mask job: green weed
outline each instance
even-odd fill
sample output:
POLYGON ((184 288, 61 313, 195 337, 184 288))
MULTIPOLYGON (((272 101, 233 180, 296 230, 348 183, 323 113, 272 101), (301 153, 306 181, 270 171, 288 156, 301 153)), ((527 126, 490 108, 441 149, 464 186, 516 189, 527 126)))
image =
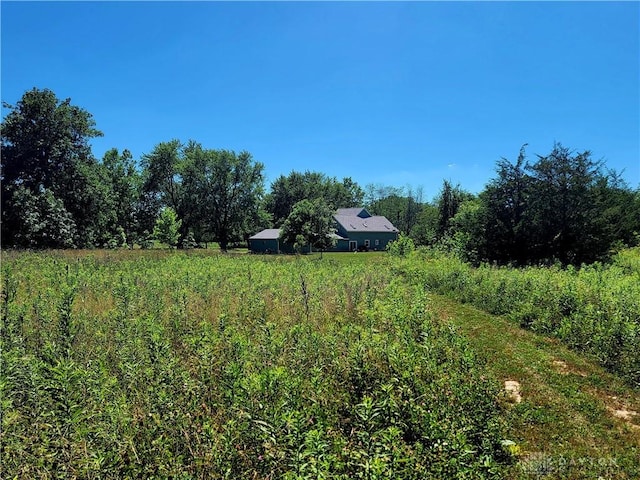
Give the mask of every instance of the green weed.
POLYGON ((622 251, 610 266, 596 264, 580 268, 532 267, 517 269, 485 265, 475 268, 456 259, 425 251, 417 252, 410 258, 396 264, 399 271, 422 284, 426 290, 450 296, 459 301, 472 304, 492 314, 505 315, 521 326, 542 334, 557 337, 573 348, 593 355, 608 369, 622 375, 634 386, 640 386, 640 271, 638 267, 639 249, 622 251))
POLYGON ((500 478, 512 457, 502 445, 505 434, 498 388, 457 330, 434 315, 424 292, 382 267, 384 258, 373 256, 374 264, 310 258, 268 257, 122 251, 86 253, 12 253, 3 260, 2 341, 0 383, 2 403, 2 478, 227 478, 351 479, 500 478))

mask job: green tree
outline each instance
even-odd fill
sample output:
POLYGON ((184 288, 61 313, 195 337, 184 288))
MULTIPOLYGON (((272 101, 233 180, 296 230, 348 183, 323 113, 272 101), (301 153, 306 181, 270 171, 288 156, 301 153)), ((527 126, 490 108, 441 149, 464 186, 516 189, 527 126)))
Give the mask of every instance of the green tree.
POLYGON ((414 242, 410 237, 406 235, 401 233, 396 240, 387 244, 387 251, 392 255, 401 257, 405 257, 411 254, 415 250, 415 246, 414 242))
POLYGON ((70 215, 76 228, 66 231, 74 236, 70 243, 80 246, 91 246, 103 241, 109 227, 110 212, 107 207, 110 193, 91 151, 89 139, 103 135, 96 127, 92 115, 80 107, 72 105, 70 99, 60 101, 51 90, 33 89, 26 92, 15 106, 2 104, 11 110, 2 122, 1 131, 2 234, 4 245, 34 244, 31 240, 15 237, 32 230, 24 221, 16 202, 23 201, 26 188, 33 198, 40 198, 46 203, 62 208, 70 215))
POLYGON ((456 214, 449 220, 449 228, 444 240, 449 250, 454 253, 460 258, 466 261, 477 264, 483 259, 483 255, 486 249, 486 241, 485 226, 486 224, 484 206, 482 202, 478 199, 471 199, 461 203, 456 214))
POLYGON ((197 245, 193 234, 190 230, 182 240, 181 244, 181 248, 187 250, 195 248, 197 245))
POLYGON ((304 199, 296 203, 293 208, 291 213, 283 224, 280 238, 285 242, 296 245, 298 251, 307 245, 321 252, 332 247, 335 243, 333 235, 335 232, 335 222, 333 218, 334 210, 321 199, 317 199, 312 201, 304 199))
POLYGON ((117 149, 113 148, 104 154, 101 164, 110 185, 112 207, 114 214, 114 221, 117 226, 115 237, 119 242, 123 232, 130 248, 141 235, 143 230, 138 220, 139 212, 141 208, 141 201, 140 197, 142 184, 142 179, 131 154, 126 148, 121 155, 117 149))
POLYGON ((420 214, 424 206, 422 202, 422 188, 414 189, 410 186, 405 189, 392 187, 380 187, 368 186, 369 198, 372 202, 367 204, 367 210, 374 215, 380 215, 384 216, 392 222, 398 229, 406 234, 411 236, 414 229, 417 225, 419 220, 420 214))
POLYGON ((532 231, 530 235, 532 254, 539 259, 558 260, 565 264, 578 264, 595 260, 598 256, 594 243, 598 234, 596 224, 601 214, 595 194, 595 187, 602 175, 601 163, 593 161, 589 150, 577 154, 557 143, 548 156, 540 156, 535 164, 528 167, 532 177, 531 193, 527 213, 527 221, 531 223, 532 231))
POLYGON ((20 214, 21 220, 18 224, 18 229, 12 232, 14 245, 29 248, 71 248, 75 246, 73 242, 76 237, 76 225, 71 215, 65 208, 61 200, 57 199, 50 190, 46 189, 40 192, 34 192, 26 187, 18 186, 13 190, 12 205, 20 214))
POLYGON ((327 204, 334 207, 335 209, 340 208, 358 207, 363 206, 364 192, 360 186, 350 177, 343 177, 341 181, 334 177, 327 178, 325 186, 326 193, 322 196, 327 204))
POLYGON ((292 211, 295 204, 304 199, 311 200, 322 199, 325 203, 333 208, 343 208, 361 206, 363 201, 364 193, 357 183, 348 176, 339 182, 335 177, 328 177, 322 173, 306 171, 302 173, 293 171, 287 176, 281 175, 272 183, 270 191, 265 200, 265 209, 273 216, 273 221, 276 226, 281 226, 292 211))
MULTIPOLYGON (((575 153, 557 142, 548 156, 540 156, 534 164, 525 163, 524 146, 514 165, 503 159, 498 163, 498 177, 490 182, 480 196, 484 226, 479 235, 484 235, 484 245, 478 251, 481 258, 502 263, 526 264, 557 261, 575 265, 606 259, 616 244, 633 244, 639 223, 640 213, 635 194, 614 172, 605 172, 602 162, 592 160, 590 152, 575 153)), ((475 241, 475 245, 482 245, 483 242, 475 241)))
POLYGON ((146 219, 145 227, 149 227, 148 222, 150 218, 154 219, 163 207, 171 207, 182 220, 184 216, 184 207, 182 187, 182 171, 184 160, 184 152, 182 144, 177 139, 167 142, 162 142, 156 145, 151 153, 142 155, 141 162, 143 177, 141 198, 146 219))
POLYGON ((89 248, 106 246, 118 232, 117 220, 114 202, 115 197, 107 174, 95 160, 92 164, 81 164, 76 175, 68 178, 63 189, 65 193, 61 195, 65 206, 75 219, 78 231, 78 245, 89 248))
POLYGON ((441 238, 447 233, 450 225, 450 221, 456 214, 460 206, 464 201, 473 199, 473 195, 463 190, 459 185, 453 186, 449 180, 443 180, 443 186, 437 199, 438 215, 438 237, 441 238))
POLYGON ((411 237, 417 245, 434 245, 438 239, 438 224, 439 214, 437 206, 431 203, 426 203, 421 206, 421 210, 418 215, 416 223, 411 232, 411 237))
POLYGON ((145 213, 171 206, 181 221, 180 233, 184 237, 191 231, 197 243, 206 238, 219 242, 221 250, 225 251, 231 243, 243 241, 261 225, 268 221, 260 208, 264 190, 263 164, 254 161, 250 153, 244 151, 237 154, 233 151, 205 149, 197 142, 191 140, 185 145, 175 140, 158 144, 150 154, 142 156, 144 182, 142 199, 145 213))
POLYGON ((182 221, 178 219, 176 212, 170 207, 166 207, 161 210, 159 217, 157 218, 154 230, 154 235, 155 239, 162 243, 164 243, 173 248, 177 245, 180 237, 179 231, 182 221))
POLYGON ((636 246, 638 242, 640 231, 640 190, 632 191, 616 172, 610 172, 607 176, 598 180, 594 188, 597 207, 600 214, 594 222, 594 227, 597 232, 597 250, 601 252, 608 251, 616 245, 636 246))
POLYGON ((528 261, 530 253, 525 246, 530 247, 529 239, 532 234, 531 225, 527 216, 527 210, 530 205, 533 178, 526 173, 525 143, 521 148, 517 161, 513 164, 503 157, 497 164, 497 178, 491 180, 480 196, 487 216, 486 221, 485 242, 487 246, 491 246, 491 252, 486 251, 485 255, 501 263, 514 262, 518 264, 522 264, 528 261))
POLYGON ((185 162, 183 172, 183 190, 191 211, 186 217, 189 221, 189 225, 201 231, 209 232, 214 240, 218 242, 222 250, 226 251, 230 243, 244 241, 260 226, 265 224, 265 216, 261 208, 264 186, 263 164, 255 161, 250 153, 243 151, 237 154, 233 151, 203 149, 199 144, 191 143, 185 151, 185 162))

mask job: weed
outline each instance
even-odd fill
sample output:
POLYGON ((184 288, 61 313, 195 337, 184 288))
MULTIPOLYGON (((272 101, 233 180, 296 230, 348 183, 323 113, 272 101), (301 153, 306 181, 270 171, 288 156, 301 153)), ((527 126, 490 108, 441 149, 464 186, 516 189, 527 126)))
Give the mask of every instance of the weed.
POLYGON ((498 384, 492 381, 458 332, 432 314, 425 292, 394 276, 390 269, 366 264, 304 259, 263 259, 256 257, 147 252, 121 251, 108 253, 34 253, 12 254, 3 265, 3 329, 0 380, 2 413, 2 478, 412 478, 498 478, 511 458, 501 443, 504 434, 498 384))

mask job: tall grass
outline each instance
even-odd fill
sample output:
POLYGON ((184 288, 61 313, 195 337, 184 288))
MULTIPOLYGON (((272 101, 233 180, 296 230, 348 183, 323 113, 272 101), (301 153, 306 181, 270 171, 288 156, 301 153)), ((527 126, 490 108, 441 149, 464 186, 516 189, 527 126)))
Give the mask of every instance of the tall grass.
POLYGON ((447 295, 460 301, 470 303, 494 314, 507 315, 522 326, 543 334, 557 337, 573 348, 592 354, 607 368, 622 375, 633 385, 640 386, 640 249, 623 251, 615 257, 611 265, 596 264, 580 268, 534 267, 519 269, 484 266, 474 268, 458 260, 426 251, 416 252, 413 257, 398 265, 401 271, 411 276, 428 290, 447 295))
POLYGON ((2 302, 0 392, 2 417, 0 478, 39 478, 491 478, 499 477, 510 460, 500 444, 503 437, 499 391, 452 326, 432 316, 424 292, 378 265, 329 261, 173 254, 97 254, 14 253, 5 257, 2 266, 2 302))

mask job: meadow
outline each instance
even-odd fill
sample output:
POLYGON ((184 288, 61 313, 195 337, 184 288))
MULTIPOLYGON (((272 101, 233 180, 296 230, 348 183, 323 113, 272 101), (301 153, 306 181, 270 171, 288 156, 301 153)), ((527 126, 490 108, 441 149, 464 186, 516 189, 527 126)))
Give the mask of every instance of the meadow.
MULTIPOLYGON (((2 415, 0 478, 66 478, 421 479, 542 478, 544 470, 523 471, 518 464, 532 464, 516 442, 533 451, 552 449, 575 441, 527 436, 526 425, 550 432, 554 423, 533 403, 512 404, 503 391, 503 373, 492 366, 478 341, 460 328, 481 315, 448 303, 453 320, 445 314, 437 293, 503 315, 509 323, 559 337, 571 347, 586 351, 627 383, 615 395, 637 399, 639 252, 623 251, 611 266, 593 266, 581 270, 477 268, 422 250, 401 258, 383 254, 341 254, 319 257, 228 255, 202 251, 94 251, 3 252, 0 392, 2 415)), ((611 478, 634 478, 639 444, 635 425, 610 420, 574 437, 590 437, 591 448, 602 449, 591 434, 598 428, 615 433, 603 437, 619 467, 611 478)), ((603 470, 597 465, 581 466, 564 475, 543 478, 597 478, 603 470)), ((594 426, 606 411, 575 397, 590 410, 594 426)), ((557 388, 575 391, 575 377, 561 376, 557 388)), ((602 384, 611 381, 599 374, 588 375, 602 384)), ((487 315, 486 328, 498 319, 487 315)), ((574 449, 584 458, 587 450, 574 449)))
POLYGON ((500 478, 512 459, 505 447, 499 384, 486 372, 456 328, 433 315, 423 290, 394 275, 384 256, 372 257, 373 263, 343 260, 192 254, 173 252, 94 252, 4 253, 2 269, 2 469, 1 478, 461 478, 500 478))

